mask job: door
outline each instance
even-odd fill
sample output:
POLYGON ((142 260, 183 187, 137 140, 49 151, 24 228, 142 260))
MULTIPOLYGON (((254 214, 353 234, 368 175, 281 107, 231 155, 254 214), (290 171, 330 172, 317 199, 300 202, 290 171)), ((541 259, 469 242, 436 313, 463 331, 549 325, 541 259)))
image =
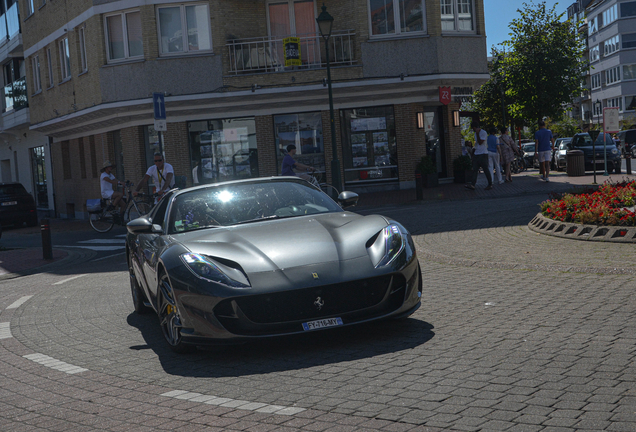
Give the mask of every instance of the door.
POLYGON ((315 9, 314 0, 272 0, 268 5, 269 32, 271 40, 275 41, 273 48, 276 53, 279 64, 284 65, 283 47, 282 39, 289 36, 295 36, 301 38, 300 48, 303 65, 316 63, 320 58, 320 47, 316 32, 315 9))

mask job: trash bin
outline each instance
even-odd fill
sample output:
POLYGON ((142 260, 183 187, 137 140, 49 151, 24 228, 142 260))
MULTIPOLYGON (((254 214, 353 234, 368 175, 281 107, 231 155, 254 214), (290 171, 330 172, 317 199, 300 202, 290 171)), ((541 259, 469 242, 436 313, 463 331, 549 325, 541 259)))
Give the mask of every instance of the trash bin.
POLYGON ((567 175, 570 176, 584 176, 585 174, 584 152, 580 150, 571 150, 566 153, 567 175))

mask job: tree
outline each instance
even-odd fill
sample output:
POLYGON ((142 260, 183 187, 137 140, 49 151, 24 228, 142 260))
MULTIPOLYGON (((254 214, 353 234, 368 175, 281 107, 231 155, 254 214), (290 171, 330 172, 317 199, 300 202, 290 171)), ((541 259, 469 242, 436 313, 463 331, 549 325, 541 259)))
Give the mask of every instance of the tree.
POLYGON ((564 14, 557 14, 554 7, 547 9, 546 2, 542 1, 538 5, 533 3, 523 3, 523 9, 518 10, 520 16, 512 21, 509 26, 511 39, 503 43, 504 49, 493 48, 493 61, 490 66, 492 78, 475 93, 475 105, 485 121, 503 125, 502 90, 506 107, 505 111, 508 123, 513 119, 516 125, 536 125, 537 121, 546 117, 561 119, 567 107, 575 96, 580 95, 585 73, 589 65, 584 56, 585 42, 577 33, 578 23, 571 20, 561 21, 564 14))

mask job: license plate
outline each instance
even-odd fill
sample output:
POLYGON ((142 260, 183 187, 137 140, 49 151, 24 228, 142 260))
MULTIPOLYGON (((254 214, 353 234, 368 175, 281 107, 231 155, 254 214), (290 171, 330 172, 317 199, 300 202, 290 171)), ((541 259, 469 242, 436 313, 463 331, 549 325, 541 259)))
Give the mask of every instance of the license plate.
POLYGON ((311 322, 303 323, 303 329, 306 331, 314 330, 324 328, 338 326, 343 325, 342 319, 338 317, 339 318, 332 318, 313 321, 311 322))
POLYGON ((6 206, 17 205, 17 201, 12 201, 10 202, 4 202, 3 201, 2 206, 6 206))
POLYGON ((598 164, 604 164, 604 160, 595 160, 591 163, 598 164))

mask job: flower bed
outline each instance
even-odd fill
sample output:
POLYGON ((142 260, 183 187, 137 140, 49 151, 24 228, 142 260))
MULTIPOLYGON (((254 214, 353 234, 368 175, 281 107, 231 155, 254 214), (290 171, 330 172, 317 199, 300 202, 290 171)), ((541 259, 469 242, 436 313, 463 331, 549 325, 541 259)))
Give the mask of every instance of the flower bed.
POLYGON ((542 215, 556 221, 603 226, 636 226, 636 213, 627 207, 634 207, 636 200, 636 180, 618 183, 605 183, 596 190, 589 189, 578 193, 567 193, 544 202, 540 204, 542 215))

